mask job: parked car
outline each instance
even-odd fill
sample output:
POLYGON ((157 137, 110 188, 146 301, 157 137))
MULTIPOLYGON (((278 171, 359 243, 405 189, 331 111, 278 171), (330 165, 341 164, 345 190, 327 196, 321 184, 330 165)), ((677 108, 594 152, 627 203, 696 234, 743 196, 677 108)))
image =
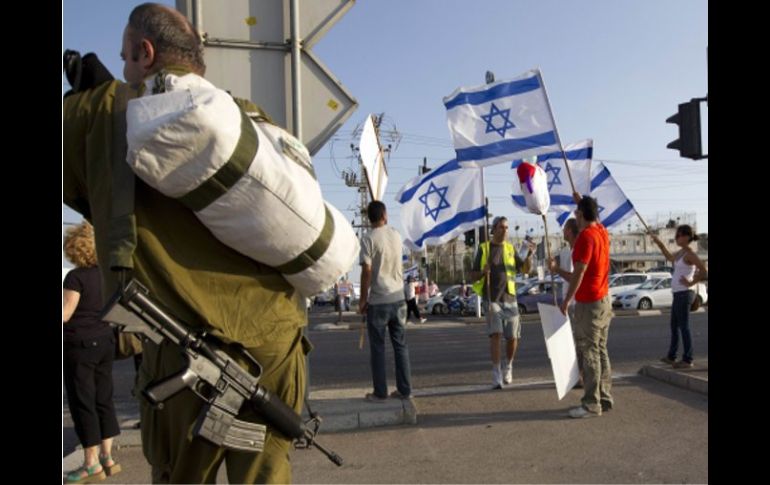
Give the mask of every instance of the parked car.
POLYGON ((447 314, 448 312, 447 302, 453 298, 459 296, 462 285, 454 285, 428 299, 425 309, 426 313, 435 315, 440 314, 447 314))
MULTIPOLYGON (((671 290, 672 277, 669 276, 661 278, 654 278, 646 282, 634 289, 616 294, 613 303, 613 308, 632 309, 639 309, 643 310, 661 307, 669 307, 672 305, 673 297, 671 290)), ((706 285, 702 283, 697 283, 697 298, 699 298, 702 304, 706 303, 708 298, 706 285)))
POLYGON ((609 293, 611 297, 621 292, 633 289, 647 281, 654 278, 663 278, 671 274, 664 272, 659 272, 655 273, 651 272, 645 273, 620 273, 609 275, 609 293))
POLYGON ((662 272, 669 274, 673 274, 673 268, 672 266, 662 265, 664 266, 659 266, 651 268, 645 272, 649 273, 653 273, 662 272))
POLYGON ((334 289, 330 288, 325 291, 323 291, 318 294, 314 296, 313 300, 315 306, 331 305, 335 305, 334 298, 334 289))
MULTIPOLYGON (((554 302, 552 294, 552 284, 550 279, 531 282, 527 284, 517 288, 517 296, 519 313, 523 315, 529 312, 538 312, 537 303, 549 304, 553 305, 554 302)), ((563 280, 557 278, 556 283, 557 299, 558 305, 563 301, 562 290, 563 280)))

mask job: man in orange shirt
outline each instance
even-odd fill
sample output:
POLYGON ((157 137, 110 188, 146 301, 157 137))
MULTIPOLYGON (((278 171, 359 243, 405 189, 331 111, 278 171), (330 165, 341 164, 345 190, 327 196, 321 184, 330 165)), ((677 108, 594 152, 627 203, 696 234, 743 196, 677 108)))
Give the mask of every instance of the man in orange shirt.
POLYGON ((574 270, 570 279, 568 292, 561 306, 562 313, 566 315, 569 304, 575 297, 574 330, 578 354, 582 353, 583 367, 584 395, 579 406, 569 410, 569 416, 573 418, 582 418, 598 416, 614 407, 611 393, 611 370, 607 347, 608 331, 612 315, 608 278, 610 266, 609 253, 609 237, 606 228, 599 222, 596 198, 574 194, 578 205, 575 214, 580 232, 574 244, 572 255, 574 270))

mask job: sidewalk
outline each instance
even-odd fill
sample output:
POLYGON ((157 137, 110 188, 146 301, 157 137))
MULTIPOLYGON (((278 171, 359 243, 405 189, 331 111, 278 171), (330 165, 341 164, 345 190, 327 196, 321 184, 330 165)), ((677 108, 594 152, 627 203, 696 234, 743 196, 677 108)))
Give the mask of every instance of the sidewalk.
MULTIPOLYGON (((311 391, 310 405, 322 418, 320 442, 328 447, 334 432, 355 432, 374 427, 408 425, 424 426, 419 409, 437 410, 456 407, 456 401, 483 402, 493 407, 499 402, 500 409, 495 409, 496 415, 507 414, 510 404, 505 402, 512 393, 520 397, 515 402, 529 402, 534 409, 554 406, 564 411, 569 406, 574 406, 579 398, 579 391, 573 390, 563 402, 557 402, 552 381, 516 382, 502 391, 491 391, 487 385, 451 386, 440 388, 416 389, 412 401, 389 399, 382 403, 369 403, 362 398, 369 389, 340 389, 311 391)), ((615 397, 627 412, 633 413, 636 405, 650 399, 664 399, 659 395, 683 390, 671 391, 676 388, 691 390, 706 396, 707 404, 708 362, 697 362, 695 369, 675 370, 663 364, 643 366, 638 375, 613 375, 615 397), (650 393, 644 390, 650 388, 663 390, 650 393), (635 396, 623 397, 629 391, 635 396)), ((103 483, 148 483, 150 476, 150 469, 141 452, 140 430, 132 429, 138 415, 122 415, 121 420, 121 434, 115 440, 115 455, 125 471, 113 477, 108 477, 103 483)), ((78 448, 63 459, 63 471, 75 470, 82 462, 82 449, 78 448)), ((299 454, 316 462, 326 460, 318 451, 294 451, 291 458, 299 454)), ((444 421, 443 427, 452 427, 464 424, 444 421)), ((311 483, 323 481, 312 475, 305 475, 311 483)), ((224 471, 220 470, 218 483, 225 483, 224 471)), ((572 477, 563 477, 555 481, 574 481, 572 477)), ((566 423, 567 419, 562 411, 559 419, 566 423)), ((547 440, 545 436, 533 436, 535 440, 547 440)), ((395 481, 410 482, 406 477, 395 481)), ((354 481, 365 479, 357 475, 354 481)), ((344 457, 342 451, 332 448, 344 457)), ((446 477, 437 481, 452 480, 446 477)), ((637 438, 628 436, 631 441, 637 438)), ((390 477, 385 482, 393 481, 390 477)))
POLYGON ((708 360, 694 362, 694 367, 689 369, 674 369, 669 365, 662 363, 644 366, 638 373, 667 383, 681 388, 690 390, 708 396, 708 360))

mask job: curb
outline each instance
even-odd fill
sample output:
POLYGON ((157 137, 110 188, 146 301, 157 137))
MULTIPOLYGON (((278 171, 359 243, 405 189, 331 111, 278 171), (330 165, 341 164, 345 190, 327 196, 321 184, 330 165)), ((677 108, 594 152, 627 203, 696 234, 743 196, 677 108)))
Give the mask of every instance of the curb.
POLYGON ((359 397, 352 398, 328 400, 316 399, 311 401, 313 410, 323 417, 321 430, 325 432, 336 432, 387 426, 417 424, 417 410, 412 400, 391 398, 382 402, 369 402, 359 397))
MULTIPOLYGON (((670 314, 670 307, 663 309, 640 310, 634 309, 613 309, 614 316, 653 316, 665 314, 670 314)), ((706 307, 701 307, 697 310, 689 312, 691 313, 703 313, 707 312, 706 307)))
MULTIPOLYGON (((708 396, 708 378, 705 378, 689 374, 688 371, 677 371, 671 370, 660 365, 646 365, 640 369, 639 374, 659 380, 675 386, 708 396)), ((694 370, 698 370, 696 367, 694 370)))

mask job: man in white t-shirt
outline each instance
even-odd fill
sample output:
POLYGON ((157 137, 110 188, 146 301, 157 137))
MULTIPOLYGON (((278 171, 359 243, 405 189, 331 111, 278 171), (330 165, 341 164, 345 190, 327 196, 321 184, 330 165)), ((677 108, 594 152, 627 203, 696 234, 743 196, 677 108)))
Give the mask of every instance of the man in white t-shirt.
MULTIPOLYGON (((572 250, 579 231, 576 220, 577 219, 571 218, 565 222, 563 229, 563 238, 568 242, 568 247, 562 249, 559 254, 559 269, 562 271, 556 271, 566 282, 570 281, 571 276, 574 269, 572 258, 572 250)), ((562 284, 562 301, 567 293, 569 284, 562 284)))
MULTIPOLYGON (((409 275, 404 286, 404 293, 407 305, 407 319, 412 313, 417 318, 420 323, 425 323, 426 319, 421 316, 416 299, 416 283, 413 276, 409 275)), ((408 319, 406 323, 410 323, 408 319)))
POLYGON ((405 326, 407 310, 403 286, 402 251, 401 235, 387 224, 387 214, 385 205, 379 201, 373 201, 368 205, 367 212, 373 229, 361 240, 360 263, 362 267, 361 278, 361 293, 359 303, 359 312, 366 315, 368 333, 370 342, 371 364, 374 392, 366 394, 366 400, 374 402, 385 401, 388 397, 388 390, 386 378, 384 339, 386 328, 389 332, 394 351, 397 389, 390 396, 409 400, 411 393, 411 380, 409 355, 405 335, 405 326))
MULTIPOLYGON (((549 269, 563 278, 561 294, 563 302, 569 289, 569 283, 571 280, 574 269, 572 259, 572 249, 579 232, 577 222, 575 218, 570 218, 565 223, 563 227, 563 238, 568 242, 569 247, 562 249, 559 253, 559 262, 557 266, 553 258, 549 263, 549 269)), ((579 350, 576 345, 577 359, 578 365, 580 372, 580 379, 579 384, 575 387, 582 387, 582 359, 579 350)), ((571 301, 569 313, 572 320, 574 310, 574 301, 571 301)), ((574 336, 574 327, 573 329, 573 338, 574 336)))

